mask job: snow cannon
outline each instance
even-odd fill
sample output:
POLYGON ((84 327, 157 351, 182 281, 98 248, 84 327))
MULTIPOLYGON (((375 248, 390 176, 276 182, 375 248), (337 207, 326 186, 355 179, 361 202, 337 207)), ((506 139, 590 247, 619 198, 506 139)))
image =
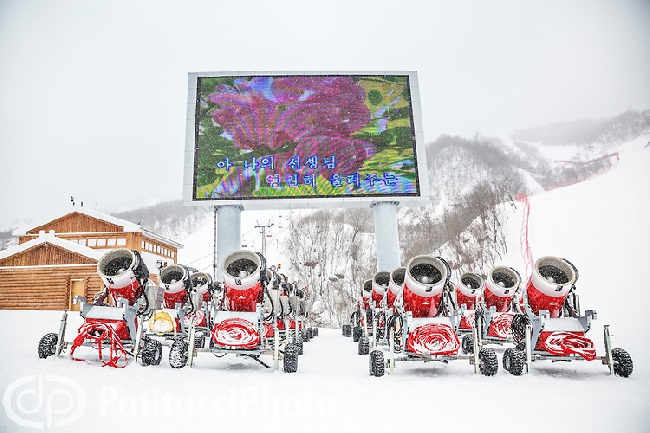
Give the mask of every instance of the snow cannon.
POLYGON ((266 276, 266 267, 261 256, 253 252, 246 250, 239 250, 228 255, 224 260, 222 266, 228 310, 232 311, 247 312, 255 312, 257 303, 261 303, 263 294, 262 281, 262 277, 266 276))
POLYGON ((521 283, 521 278, 518 272, 511 267, 497 266, 489 273, 483 294, 487 310, 494 306, 496 312, 505 312, 509 310, 514 296, 521 283))
POLYGON ((373 280, 371 279, 367 279, 369 280, 365 280, 362 289, 362 299, 361 308, 365 310, 369 310, 370 308, 370 302, 372 298, 372 290, 373 280))
POLYGON ((140 254, 136 251, 124 248, 121 248, 110 251, 102 256, 97 263, 97 271, 111 295, 116 302, 120 298, 127 300, 129 305, 133 306, 137 300, 143 293, 143 288, 148 280, 149 275, 149 271, 140 254))
POLYGON ((451 274, 450 268, 447 262, 440 257, 421 255, 413 258, 408 262, 404 279, 403 293, 404 309, 411 312, 413 317, 435 317, 439 311, 439 306, 444 287, 447 285, 451 274))
POLYGON ((164 307, 171 309, 175 308, 177 304, 184 305, 188 299, 188 290, 191 288, 190 277, 189 273, 186 267, 178 264, 173 264, 160 269, 160 278, 161 284, 164 290, 164 307))
POLYGON ((570 291, 574 287, 578 277, 578 272, 574 265, 565 259, 561 258, 547 256, 541 258, 536 261, 532 275, 527 284, 526 291, 528 299, 528 303, 536 316, 542 310, 548 310, 551 318, 555 318, 559 317, 565 300, 570 291))
POLYGON ((399 267, 391 272, 390 275, 388 290, 387 295, 387 307, 392 307, 397 297, 401 296, 402 294, 406 269, 405 267, 399 267))
POLYGON ((390 279, 390 273, 386 271, 380 271, 375 274, 372 281, 371 292, 371 300, 376 304, 374 305, 378 307, 386 294, 387 293, 390 279))
POLYGON ((460 281, 456 286, 456 297, 457 305, 465 308, 459 325, 459 331, 471 331, 475 323, 475 316, 476 304, 480 301, 483 288, 485 283, 483 278, 478 274, 470 272, 466 272, 461 275, 460 281))
POLYGON ((456 293, 457 305, 461 306, 464 305, 467 310, 475 310, 475 304, 482 294, 483 287, 485 283, 483 278, 478 274, 470 272, 467 272, 461 275, 460 282, 456 287, 456 293))
POLYGON ((197 293, 198 297, 204 302, 209 302, 211 297, 210 289, 211 289, 213 281, 211 276, 204 272, 196 272, 190 275, 190 280, 193 291, 197 293))

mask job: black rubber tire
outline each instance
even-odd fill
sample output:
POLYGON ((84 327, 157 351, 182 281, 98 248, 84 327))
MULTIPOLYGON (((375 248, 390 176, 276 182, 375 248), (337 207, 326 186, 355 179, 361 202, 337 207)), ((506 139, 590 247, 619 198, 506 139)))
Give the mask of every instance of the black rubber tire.
POLYGON ((463 354, 473 354, 474 352, 474 343, 473 334, 466 334, 462 336, 461 341, 461 347, 463 354))
POLYGON ((303 328, 300 332, 302 339, 303 342, 308 342, 310 341, 310 337, 309 332, 306 328, 304 330, 303 328))
POLYGON ((351 327, 352 329, 351 325, 347 324, 346 324, 342 326, 342 332, 343 336, 348 337, 350 337, 352 334, 351 327))
POLYGON ((513 336, 514 341, 518 343, 524 341, 525 337, 526 326, 530 324, 530 321, 527 315, 520 313, 518 313, 513 316, 513 319, 511 325, 513 336))
POLYGON ((205 344, 205 335, 201 334, 202 335, 196 334, 195 335, 195 339, 194 348, 203 348, 205 344))
POLYGON ((370 342, 370 338, 364 335, 359 338, 358 345, 358 354, 361 355, 367 355, 369 354, 370 342))
POLYGON ((524 352, 515 348, 509 348, 505 350, 502 359, 502 364, 504 369, 512 375, 519 376, 523 374, 526 361, 526 356, 524 352))
POLYGON ((172 368, 182 368, 187 364, 188 360, 188 343, 183 340, 177 340, 173 342, 170 348, 169 357, 169 363, 172 368))
POLYGON ((369 355, 369 371, 371 376, 380 377, 384 375, 385 371, 384 360, 384 356, 382 351, 378 350, 373 350, 369 355))
POLYGON ((316 327, 315 326, 312 330, 314 338, 315 337, 319 336, 318 335, 318 328, 316 327))
POLYGON ((287 344, 284 351, 283 362, 283 371, 287 373, 293 373, 297 372, 298 364, 298 347, 294 344, 287 344))
POLYGON ((364 328, 356 326, 358 327, 354 327, 353 330, 352 336, 353 338, 353 342, 358 342, 363 333, 363 329, 364 328))
POLYGON ((56 353, 56 348, 58 341, 58 333, 48 333, 40 339, 38 346, 38 354, 40 359, 44 359, 56 353))
POLYGON ((633 370, 633 362, 630 355, 623 349, 619 348, 613 348, 612 351, 612 356, 614 363, 614 373, 618 376, 627 378, 632 374, 633 370))
POLYGON ((479 352, 479 368, 481 373, 486 376, 491 376, 495 375, 498 371, 498 359, 494 349, 488 348, 482 348, 479 352))
POLYGON ((298 335, 293 339, 295 340, 294 343, 296 346, 298 351, 298 355, 303 355, 304 353, 304 346, 302 337, 302 333, 298 333, 298 335))
POLYGON ((150 338, 144 338, 144 345, 142 351, 142 366, 159 365, 162 359, 162 344, 158 341, 154 339, 150 338))

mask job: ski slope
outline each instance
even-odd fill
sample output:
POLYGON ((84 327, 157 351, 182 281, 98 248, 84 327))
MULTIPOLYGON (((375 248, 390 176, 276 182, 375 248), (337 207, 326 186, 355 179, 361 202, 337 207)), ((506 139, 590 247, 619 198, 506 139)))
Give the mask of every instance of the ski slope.
MULTIPOLYGON (((646 212, 650 186, 650 150, 645 137, 620 148, 621 161, 615 169, 592 180, 530 197, 529 240, 533 257, 550 255, 568 258, 579 270, 578 288, 582 309, 597 309, 598 317, 587 335, 594 340, 599 356, 604 353, 602 342, 603 325, 610 324, 614 347, 624 347, 634 359, 634 373, 626 379, 608 375, 608 368, 597 362, 535 363, 531 374, 515 377, 500 369, 495 377, 476 376, 467 361, 398 364, 394 374, 379 378, 368 376, 368 356, 357 356, 357 346, 338 329, 321 329, 318 337, 306 343, 295 375, 269 370, 249 359, 229 355, 221 359, 204 353, 196 357, 194 366, 176 370, 169 367, 165 346, 162 365, 147 367, 132 362, 123 369, 104 368, 85 362, 74 362, 66 355, 39 360, 36 349, 41 335, 58 330, 61 311, 0 311, 2 362, 0 377, 4 410, 0 410, 0 432, 33 431, 25 423, 64 432, 171 431, 249 431, 282 432, 293 431, 420 431, 633 432, 650 432, 650 342, 645 311, 650 302, 646 272, 650 231, 646 212)), ((518 246, 522 207, 518 205, 510 219, 510 248, 502 263, 525 273, 525 265, 518 246)), ((70 315, 68 340, 74 336, 81 317, 70 315)), ((202 241, 185 242, 188 258, 194 249, 204 248, 202 241)), ((201 235, 211 248, 213 234, 209 231, 201 235)), ((499 359, 505 348, 495 346, 499 359)), ((267 223, 263 215, 258 222, 267 223)))

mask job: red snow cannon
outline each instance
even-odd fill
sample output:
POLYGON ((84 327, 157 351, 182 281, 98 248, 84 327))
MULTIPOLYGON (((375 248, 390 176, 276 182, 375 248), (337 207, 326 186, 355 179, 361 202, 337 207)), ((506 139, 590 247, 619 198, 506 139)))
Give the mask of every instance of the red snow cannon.
POLYGON ((467 310, 475 310, 475 306, 478 299, 481 297, 484 284, 484 280, 479 274, 468 272, 461 275, 460 282, 456 287, 456 293, 457 305, 461 306, 464 305, 467 310))
POLYGON ((565 300, 570 290, 574 287, 578 277, 577 269, 568 260, 561 258, 547 256, 541 258, 536 261, 532 275, 528 282, 526 289, 529 304, 534 314, 539 316, 539 311, 544 310, 549 311, 550 318, 555 318, 559 317, 565 300))
POLYGON ((514 296, 521 283, 521 278, 517 271, 510 267, 501 266, 497 266, 489 273, 483 294, 486 306, 488 310, 494 305, 496 312, 505 312, 509 310, 514 296))
POLYGON ((390 272, 389 289, 387 295, 387 307, 391 307, 394 306, 394 303, 397 298, 402 295, 405 275, 406 271, 406 267, 400 267, 390 272))
POLYGON ((448 283, 451 272, 448 263, 440 257, 421 255, 413 258, 409 261, 406 270, 403 291, 404 309, 411 312, 413 317, 434 317, 438 314, 440 301, 445 285, 448 283))
POLYGON ((255 312, 257 303, 261 302, 263 294, 261 275, 266 275, 266 270, 259 255, 253 252, 246 250, 239 250, 228 255, 224 260, 222 266, 222 270, 227 300, 228 310, 232 311, 247 312, 255 312))
POLYGON ((110 251, 102 256, 97 263, 97 271, 115 302, 122 298, 128 301, 129 306, 133 306, 137 300, 143 293, 143 288, 148 280, 149 272, 147 267, 139 253, 125 248, 121 248, 110 251))
POLYGON ((388 290, 389 283, 390 277, 390 273, 386 271, 380 271, 375 274, 372 281, 372 287, 371 298, 374 303, 376 307, 379 307, 381 302, 384 298, 388 290))
POLYGON ((369 279, 364 281, 362 292, 362 296, 361 303, 360 307, 365 310, 370 310, 370 302, 372 298, 372 290, 373 280, 369 279))
POLYGON ((212 285, 213 281, 211 276, 204 272, 196 272, 191 274, 190 279, 191 285, 194 291, 198 294, 199 298, 204 302, 209 302, 211 297, 210 289, 212 285))
POLYGON ((188 290, 190 287, 190 277, 187 268, 181 265, 173 264, 160 269, 160 276, 161 284, 164 290, 164 307, 171 309, 175 308, 176 304, 184 305, 188 299, 188 290))

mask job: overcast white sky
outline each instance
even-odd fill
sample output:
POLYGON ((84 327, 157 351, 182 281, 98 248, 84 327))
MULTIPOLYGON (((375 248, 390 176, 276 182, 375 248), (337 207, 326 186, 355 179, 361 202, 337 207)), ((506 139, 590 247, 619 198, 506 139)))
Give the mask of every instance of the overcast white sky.
POLYGON ((430 142, 443 133, 471 137, 477 131, 484 135, 506 137, 515 129, 577 118, 612 116, 629 109, 650 109, 650 0, 467 1, 301 0, 177 1, 44 1, 0 0, 0 229, 20 219, 36 220, 68 207, 70 196, 103 213, 182 196, 188 71, 418 71, 425 141, 430 142))

